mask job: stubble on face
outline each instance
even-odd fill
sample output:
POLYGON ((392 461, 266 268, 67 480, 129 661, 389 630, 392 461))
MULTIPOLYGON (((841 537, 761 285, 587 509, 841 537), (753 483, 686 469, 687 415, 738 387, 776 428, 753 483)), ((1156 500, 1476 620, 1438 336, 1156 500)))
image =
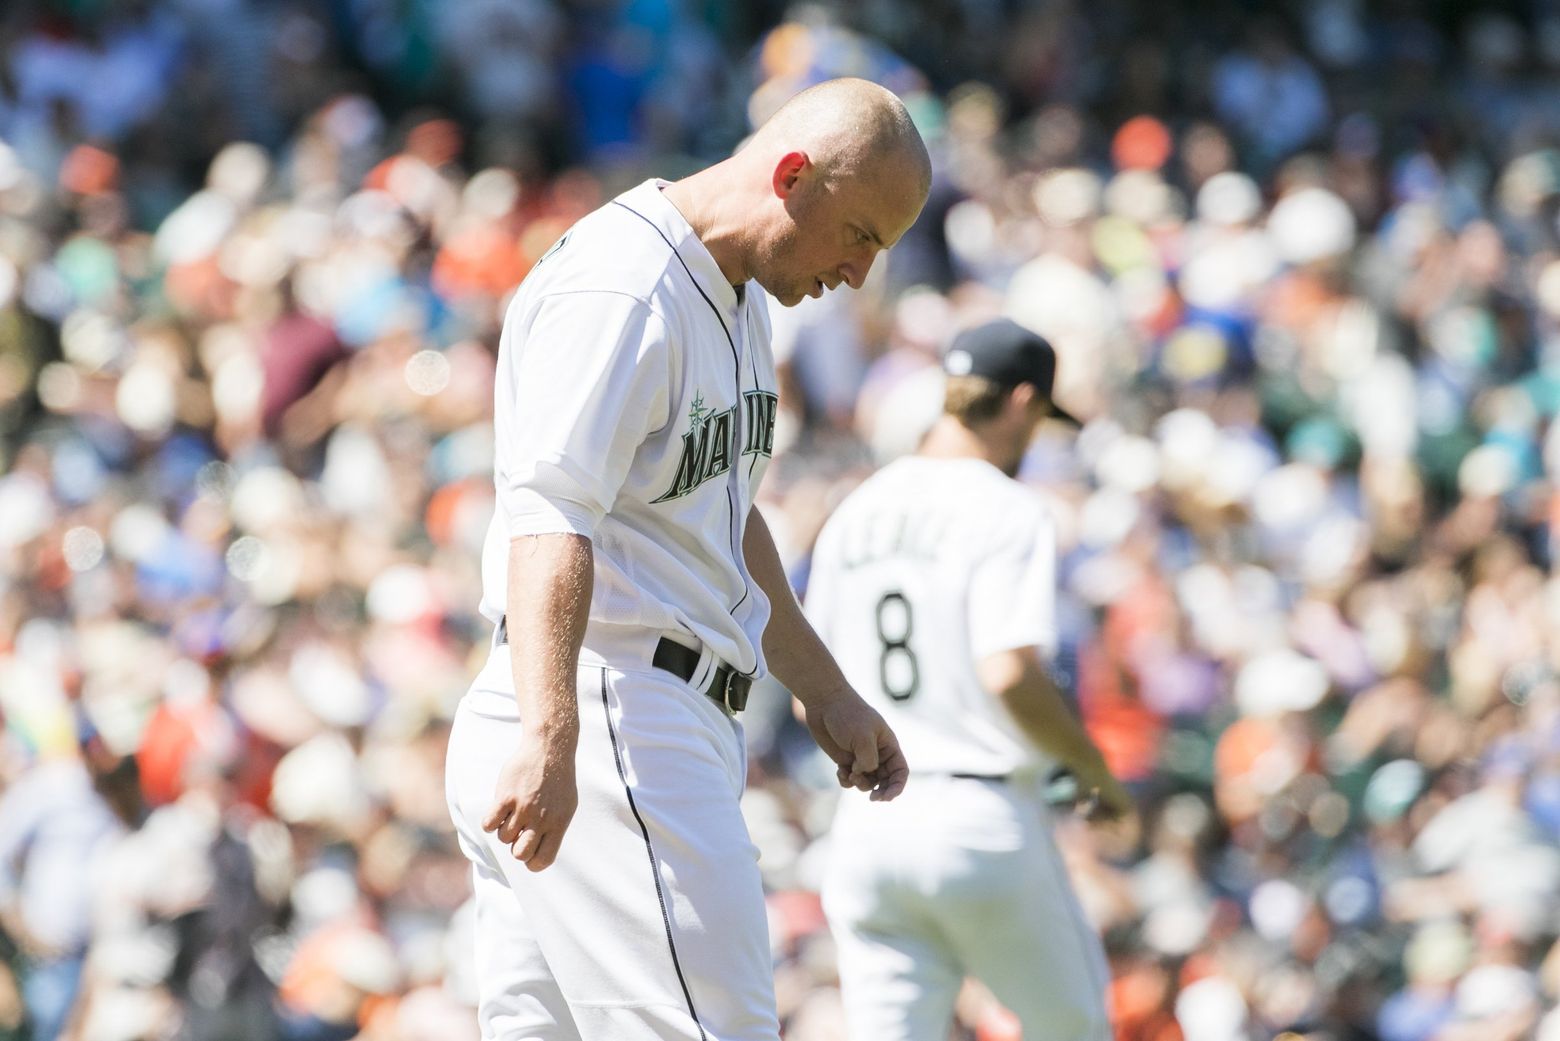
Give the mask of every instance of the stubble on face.
POLYGON ((754 278, 770 295, 784 306, 793 306, 812 292, 815 273, 797 271, 803 224, 818 217, 817 201, 808 189, 793 194, 787 205, 778 230, 758 242, 755 251, 754 278))
POLYGON ((785 306, 793 306, 805 295, 806 289, 799 284, 802 280, 787 273, 787 265, 793 263, 798 234, 797 225, 787 222, 777 235, 760 243, 754 277, 769 294, 785 306))

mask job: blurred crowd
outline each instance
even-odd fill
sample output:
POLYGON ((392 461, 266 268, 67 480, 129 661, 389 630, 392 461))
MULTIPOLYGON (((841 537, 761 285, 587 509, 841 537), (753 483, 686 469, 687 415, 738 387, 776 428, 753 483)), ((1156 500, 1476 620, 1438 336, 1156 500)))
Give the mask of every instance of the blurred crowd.
MULTIPOLYGON (((762 505, 801 593, 812 539, 833 505, 873 467, 912 448, 940 405, 939 353, 954 330, 1004 312, 1051 338, 1060 353, 1061 403, 1089 420, 1080 435, 1045 431, 1021 474, 1053 507, 1062 537, 1063 672, 1092 733, 1143 803, 1139 835, 1100 833, 1064 816, 1058 831, 1086 906, 1108 938, 1118 1041, 1560 1041, 1560 387, 1560 9, 1546 0, 1480 6, 1327 0, 1281 5, 973 0, 811 5, 529 0, 23 0, 0 11, 0 1040, 393 1041, 475 1038, 468 880, 443 807, 443 755, 450 713, 488 646, 476 565, 491 506, 491 369, 506 295, 568 224, 626 186, 718 158, 791 92, 833 74, 876 78, 904 96, 933 151, 937 180, 924 217, 862 290, 774 313, 785 409, 762 505)), ((833 777, 771 683, 744 714, 754 767, 745 806, 769 889, 779 1002, 788 1039, 842 1041, 832 948, 817 902, 833 777)), ((1004 1013, 972 985, 960 1005, 960 1039, 1013 1039, 1004 1013)))

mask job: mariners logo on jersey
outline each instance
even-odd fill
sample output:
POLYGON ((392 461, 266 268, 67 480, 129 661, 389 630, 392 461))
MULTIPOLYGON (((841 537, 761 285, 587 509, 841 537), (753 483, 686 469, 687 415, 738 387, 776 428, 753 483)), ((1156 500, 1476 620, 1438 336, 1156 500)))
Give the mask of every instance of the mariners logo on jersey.
POLYGON ((743 393, 741 430, 745 437, 739 453, 736 443, 738 405, 718 412, 707 408, 701 393, 696 391, 689 413, 690 428, 683 436, 682 452, 672 485, 652 502, 659 503, 681 498, 708 480, 726 473, 736 457, 751 455, 772 456, 778 396, 760 389, 743 393))

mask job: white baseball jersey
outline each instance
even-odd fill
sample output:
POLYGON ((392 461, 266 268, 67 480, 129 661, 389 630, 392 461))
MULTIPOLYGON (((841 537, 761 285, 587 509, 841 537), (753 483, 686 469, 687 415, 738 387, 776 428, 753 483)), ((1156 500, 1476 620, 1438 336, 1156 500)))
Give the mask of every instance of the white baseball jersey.
POLYGON ((975 663, 990 653, 1032 645, 1049 654, 1055 647, 1054 599, 1055 555, 1053 529, 1043 505, 1034 494, 985 461, 908 456, 887 465, 848 496, 821 531, 814 554, 806 604, 809 619, 830 648, 852 685, 886 716, 914 771, 990 775, 1038 772, 1049 763, 976 676, 975 663))
POLYGON ((761 637, 770 604, 747 571, 740 546, 747 514, 772 451, 777 399, 766 296, 755 282, 736 290, 654 179, 631 190, 576 223, 527 276, 508 309, 496 367, 495 421, 497 505, 484 548, 482 614, 494 623, 504 614, 509 541, 524 534, 577 533, 593 539, 595 573, 587 636, 611 626, 690 633, 721 659, 746 673, 762 673, 761 637))
POLYGON ((735 290, 679 212, 651 180, 580 220, 529 273, 508 310, 495 374, 496 510, 484 548, 482 613, 496 622, 505 610, 509 540, 524 535, 571 532, 592 538, 594 589, 577 677, 580 727, 575 761, 578 807, 552 867, 533 873, 484 825, 500 775, 523 740, 508 646, 495 646, 457 711, 446 765, 447 799, 463 851, 472 862, 477 926, 476 976, 482 1037, 491 1041, 614 1039, 627 1041, 773 1041, 779 1034, 761 876, 738 803, 747 771, 741 723, 689 682, 653 666, 655 646, 668 631, 702 640, 701 669, 715 656, 750 674, 763 670, 760 640, 770 606, 746 569, 740 545, 747 515, 772 449, 776 399, 766 299, 756 283, 735 290))
POLYGON ((1051 760, 1026 739, 998 699, 981 687, 974 668, 986 655, 1023 646, 1054 651, 1054 535, 1039 497, 982 460, 908 457, 887 465, 845 500, 818 538, 807 601, 809 615, 857 690, 882 711, 896 733, 915 777, 900 797, 885 805, 842 799, 829 834, 831 846, 821 897, 837 945, 844 1010, 850 1037, 899 1041, 945 1041, 961 984, 967 975, 979 978, 1018 1019, 1027 1041, 1110 1041, 1106 996, 1109 974, 1102 947, 1076 900, 1054 839, 1041 781, 1051 760))

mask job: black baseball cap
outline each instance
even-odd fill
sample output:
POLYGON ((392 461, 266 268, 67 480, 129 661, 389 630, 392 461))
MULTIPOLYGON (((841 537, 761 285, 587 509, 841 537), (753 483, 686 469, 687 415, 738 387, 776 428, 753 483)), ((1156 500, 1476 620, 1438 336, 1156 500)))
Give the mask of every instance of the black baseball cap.
POLYGON ((1057 361, 1054 349, 1046 339, 1010 319, 1000 318, 966 330, 955 337, 944 359, 944 370, 951 375, 973 375, 985 378, 1007 388, 1026 383, 1033 384, 1041 397, 1049 406, 1049 415, 1075 426, 1081 426, 1080 421, 1052 401, 1057 361))

